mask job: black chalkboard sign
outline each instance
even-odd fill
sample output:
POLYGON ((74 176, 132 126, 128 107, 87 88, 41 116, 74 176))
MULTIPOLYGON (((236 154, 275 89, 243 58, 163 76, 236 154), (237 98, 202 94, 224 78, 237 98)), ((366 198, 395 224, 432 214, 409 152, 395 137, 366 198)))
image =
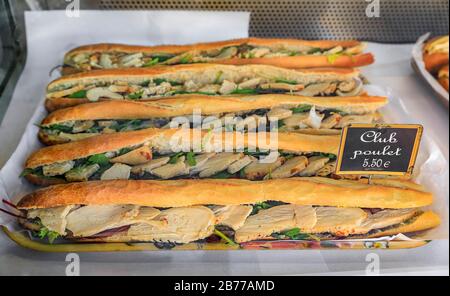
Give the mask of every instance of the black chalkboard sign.
POLYGON ((349 174, 364 175, 408 175, 412 174, 419 147, 423 129, 422 125, 380 125, 354 124, 343 129, 340 149, 337 162, 336 174, 341 175, 349 174))

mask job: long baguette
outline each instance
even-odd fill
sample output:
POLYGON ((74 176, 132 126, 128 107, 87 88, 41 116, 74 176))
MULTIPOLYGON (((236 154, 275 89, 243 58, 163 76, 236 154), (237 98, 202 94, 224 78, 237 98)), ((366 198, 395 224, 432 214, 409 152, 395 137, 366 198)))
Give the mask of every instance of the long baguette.
POLYGON ((247 65, 241 66, 205 64, 192 64, 190 65, 178 65, 169 67, 116 69, 92 71, 63 77, 48 84, 46 106, 49 111, 95 101, 117 99, 142 101, 160 99, 164 97, 183 94, 207 94, 211 96, 245 94, 245 95, 275 93, 303 95, 314 92, 314 96, 357 96, 365 94, 359 70, 344 68, 330 68, 294 70, 266 65, 247 65))
POLYGON ((240 65, 247 64, 263 64, 291 68, 334 67, 357 67, 369 65, 375 61, 372 53, 363 53, 367 44, 356 41, 331 41, 327 40, 317 41, 311 41, 291 39, 276 39, 246 38, 233 40, 185 45, 140 46, 136 45, 112 44, 96 44, 83 46, 73 49, 65 55, 63 73, 65 75, 82 71, 86 71, 114 66, 123 68, 136 67, 150 67, 156 65, 207 62, 211 63, 240 65), (131 63, 127 58, 125 63, 116 62, 114 58, 119 59, 130 55, 131 63), (264 54, 255 53, 251 50, 263 49, 264 54), (105 56, 109 57, 106 63, 105 56), (160 58, 166 56, 164 60, 160 58))
POLYGON ((209 204, 218 205, 230 205, 253 204, 265 201, 279 201, 299 205, 371 208, 390 208, 394 209, 423 207, 432 204, 433 198, 431 193, 410 189, 362 184, 358 182, 312 177, 314 178, 295 178, 280 180, 254 181, 240 180, 215 180, 211 179, 195 180, 171 180, 167 181, 141 180, 130 181, 124 180, 87 182, 58 185, 42 189, 26 196, 19 202, 18 207, 22 209, 50 208, 71 205, 108 205, 129 204, 162 208, 175 207, 184 207, 209 204))

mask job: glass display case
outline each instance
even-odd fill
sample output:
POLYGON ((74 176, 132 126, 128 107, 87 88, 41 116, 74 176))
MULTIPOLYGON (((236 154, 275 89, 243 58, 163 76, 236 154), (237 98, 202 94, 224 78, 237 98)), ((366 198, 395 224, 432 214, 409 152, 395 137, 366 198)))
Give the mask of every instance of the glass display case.
POLYGON ((15 22, 12 9, 9 1, 2 1, 0 4, 0 122, 7 108, 15 82, 20 72, 21 66, 23 63, 23 52, 17 40, 17 34, 15 22))
MULTIPOLYGON (((0 212, 0 264, 0 274, 59 275, 67 271, 68 260, 58 252, 82 255, 82 274, 216 275, 375 274, 448 274, 448 134, 448 107, 443 106, 421 72, 413 64, 425 66, 423 44, 429 37, 448 35, 448 0, 0 0, 0 212), (404 205, 385 204, 405 195, 427 207, 425 212, 419 209, 396 224, 387 224, 361 236, 335 237, 323 230, 322 236, 303 236, 299 228, 278 232, 271 231, 263 242, 231 240, 222 230, 236 237, 236 231, 211 224, 215 234, 188 244, 158 243, 163 240, 135 240, 121 244, 75 244, 75 233, 52 232, 41 220, 25 219, 18 199, 37 189, 36 184, 53 181, 63 188, 73 179, 89 189, 92 183, 145 184, 177 184, 209 182, 191 173, 192 160, 199 166, 195 152, 161 155, 153 146, 129 141, 127 135, 172 131, 164 128, 173 116, 191 116, 197 109, 177 113, 181 106, 188 108, 182 95, 192 97, 191 106, 215 106, 210 113, 269 119, 270 112, 278 111, 291 126, 283 121, 273 129, 283 137, 276 169, 294 163, 296 167, 281 177, 300 179, 309 186, 294 188, 274 179, 271 167, 260 173, 261 181, 240 180, 245 186, 243 193, 227 191, 221 198, 226 206, 232 197, 257 194, 269 197, 254 204, 247 200, 240 204, 248 213, 242 224, 260 211, 287 205, 292 201, 272 200, 284 195, 322 197, 316 192, 324 187, 323 201, 313 200, 305 205, 316 215, 316 208, 334 207, 346 210, 346 206, 334 202, 332 195, 349 200, 347 207, 356 215, 354 225, 385 210, 407 209, 415 205, 406 198, 404 205), (396 124, 419 126, 423 136, 412 183, 404 179, 376 178, 364 173, 342 181, 332 168, 339 160, 341 129, 360 121, 369 120, 377 130, 396 124), (219 40, 233 43, 207 54, 205 49, 171 53, 158 50, 147 56, 146 50, 152 46, 190 44, 195 48, 199 42, 214 42, 219 40), (155 159, 168 166, 180 163, 184 171, 166 179, 139 169, 155 159), (206 77, 182 74, 178 80, 157 72, 216 66, 217 74, 206 77), (262 40, 283 45, 259 44, 252 37, 324 40, 328 47, 302 40, 262 40), (251 70, 249 76, 230 81, 242 67, 219 64, 223 61, 232 63, 238 60, 251 70), (35 154, 52 161, 28 166, 35 154), (117 43, 139 46, 137 56, 117 43), (80 6, 79 17, 69 16, 70 5, 80 6), (337 74, 321 84, 315 78, 329 75, 334 69, 337 74), (72 49, 90 44, 91 54, 72 49), (307 82, 290 78, 302 70, 307 82), (145 115, 126 114, 132 105, 145 115), (371 272, 372 257, 383 263, 371 272), (33 222, 29 231, 16 218, 33 222), (316 173, 307 172, 310 162, 319 166, 316 173), (357 56, 370 56, 366 63, 357 64, 357 56), (141 82, 134 82, 133 72, 144 76, 141 82), (130 172, 114 176, 117 166, 130 172), (137 61, 129 71, 126 60, 130 58, 137 61), (59 78, 88 69, 91 73, 59 78), (292 108, 279 102, 296 99, 292 108), (232 53, 224 58, 218 56, 230 47, 232 53), (428 223, 415 224, 424 213, 428 223), (185 55, 171 64, 163 62, 178 56, 185 55), (269 106, 259 104, 270 97, 273 103, 269 106), (351 43, 356 52, 347 51, 345 43, 351 43), (362 203, 375 197, 383 202, 362 203), (229 111, 241 103, 246 109, 229 111), (267 51, 257 58, 254 53, 263 49, 267 51), (261 189, 253 184, 274 184, 261 189), (53 252, 43 255, 28 249, 53 252), (277 66, 280 57, 290 61, 277 66), (383 238, 369 236, 381 233, 388 233, 383 238), (137 161, 123 158, 142 155, 137 161), (215 79, 207 85, 191 85, 215 79), (92 112, 85 117, 76 110, 92 112), (339 59, 347 59, 347 64, 335 63, 339 59), (227 248, 215 249, 214 242, 227 248), (104 43, 116 43, 103 50, 104 43), (44 145, 62 144, 54 149, 44 145), (56 242, 44 239, 59 236, 56 242), (291 48, 289 42, 303 44, 291 48), (421 233, 425 226, 434 230, 421 233), (84 142, 71 143, 85 136, 84 142), (302 59, 310 62, 298 66, 302 59), (311 147, 316 142, 318 151, 311 147)), ((218 179, 196 191, 190 189, 197 205, 199 196, 214 195, 230 181, 247 178, 245 169, 260 156, 245 150, 243 167, 231 168, 204 177, 218 179)), ((129 231, 131 224, 92 234, 108 237, 129 231)), ((146 207, 162 211, 182 206, 146 203, 146 207)), ((171 185, 168 191, 187 198, 178 186, 171 185)), ((217 208, 206 198, 201 204, 207 211, 217 208)), ((90 206, 82 201, 68 206, 77 210, 90 206)), ((150 188, 156 200, 164 190, 150 188)), ((85 191, 88 195, 100 200, 94 191, 85 191)), ((61 198, 60 194, 53 192, 47 196, 61 198)), ((438 79, 427 73, 439 87, 438 79)))

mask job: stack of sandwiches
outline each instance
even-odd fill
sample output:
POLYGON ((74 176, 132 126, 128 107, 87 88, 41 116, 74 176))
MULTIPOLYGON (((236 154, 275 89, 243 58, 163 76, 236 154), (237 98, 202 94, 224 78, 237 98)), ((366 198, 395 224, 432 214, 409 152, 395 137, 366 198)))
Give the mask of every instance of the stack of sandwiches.
POLYGON ((32 184, 43 187, 22 198, 16 206, 20 225, 39 238, 62 243, 90 244, 150 243, 159 248, 202 248, 213 245, 225 245, 240 248, 278 248, 284 242, 328 243, 416 233, 436 227, 440 224, 439 216, 426 208, 433 203, 432 194, 410 180, 386 178, 369 180, 366 176, 352 175, 341 176, 334 174, 339 147, 341 130, 352 123, 382 123, 380 111, 388 102, 387 98, 372 96, 364 90, 365 79, 357 68, 374 63, 372 54, 364 52, 365 44, 355 41, 315 41, 249 38, 229 41, 181 46, 159 46, 149 47, 109 44, 88 45, 70 51, 64 58, 63 76, 48 85, 45 105, 50 114, 39 124, 39 138, 45 147, 33 152, 25 163, 22 177, 32 184))

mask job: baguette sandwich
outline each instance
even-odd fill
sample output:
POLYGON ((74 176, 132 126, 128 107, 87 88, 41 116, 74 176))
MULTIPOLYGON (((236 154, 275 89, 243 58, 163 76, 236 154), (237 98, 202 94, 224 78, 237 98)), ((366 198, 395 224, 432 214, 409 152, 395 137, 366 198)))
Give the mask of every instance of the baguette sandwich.
POLYGON ((425 43, 423 51, 423 58, 425 65, 426 69, 433 74, 435 74, 445 65, 449 63, 449 35, 443 36, 432 39, 425 43))
POLYGON ((118 68, 146 68, 161 65, 169 65, 203 63, 233 64, 237 65, 248 64, 262 64, 290 68, 339 67, 359 67, 374 63, 374 58, 371 53, 363 53, 367 44, 356 41, 312 41, 285 39, 270 39, 248 38, 227 41, 178 46, 174 45, 156 46, 137 46, 118 44, 98 44, 79 47, 72 50, 65 55, 64 61, 63 74, 69 74, 84 71, 118 68))
POLYGON ((46 147, 39 150, 30 156, 26 162, 23 174, 30 182, 39 185, 49 185, 70 182, 119 179, 156 179, 209 178, 236 178, 253 180, 285 178, 296 176, 331 176, 335 170, 335 159, 338 152, 340 141, 340 135, 312 135, 297 133, 252 133, 203 131, 199 129, 142 129, 144 130, 101 135, 74 142, 46 147))
POLYGON ((181 65, 170 67, 160 67, 148 69, 114 69, 94 71, 71 75, 60 78, 48 84, 46 99, 46 106, 49 111, 85 103, 94 102, 101 100, 130 100, 139 101, 184 94, 225 95, 247 95, 283 93, 307 96, 356 96, 364 94, 363 83, 358 70, 344 68, 324 69, 294 70, 264 65, 246 65, 242 66, 201 64, 181 65))
POLYGON ((65 240, 77 242, 128 243, 149 242, 160 248, 172 248, 180 244, 196 243, 201 245, 222 240, 230 244, 238 244, 243 248, 249 243, 260 241, 321 241, 351 239, 366 239, 393 235, 414 233, 436 227, 441 223, 437 214, 421 208, 431 205, 433 199, 431 194, 418 189, 389 187, 378 185, 367 185, 352 181, 335 180, 315 177, 251 182, 244 180, 226 180, 130 181, 119 180, 111 181, 99 181, 57 185, 39 190, 26 196, 18 203, 17 208, 21 211, 20 224, 44 239, 47 235, 51 241, 61 236, 65 240))
POLYGON ((211 97, 203 95, 185 95, 153 101, 144 102, 124 101, 106 101, 89 104, 84 104, 55 111, 41 122, 39 137, 44 144, 51 145, 74 141, 102 134, 138 130, 148 128, 159 128, 178 127, 178 122, 183 123, 188 121, 191 128, 213 129, 222 128, 229 130, 245 131, 268 130, 276 128, 280 131, 295 131, 312 134, 340 134, 340 129, 352 123, 373 123, 378 121, 380 116, 377 110, 387 104, 387 98, 363 96, 359 97, 329 97, 323 98, 282 95, 267 95, 240 97, 211 97), (194 117, 195 112, 199 112, 199 118, 194 117))

